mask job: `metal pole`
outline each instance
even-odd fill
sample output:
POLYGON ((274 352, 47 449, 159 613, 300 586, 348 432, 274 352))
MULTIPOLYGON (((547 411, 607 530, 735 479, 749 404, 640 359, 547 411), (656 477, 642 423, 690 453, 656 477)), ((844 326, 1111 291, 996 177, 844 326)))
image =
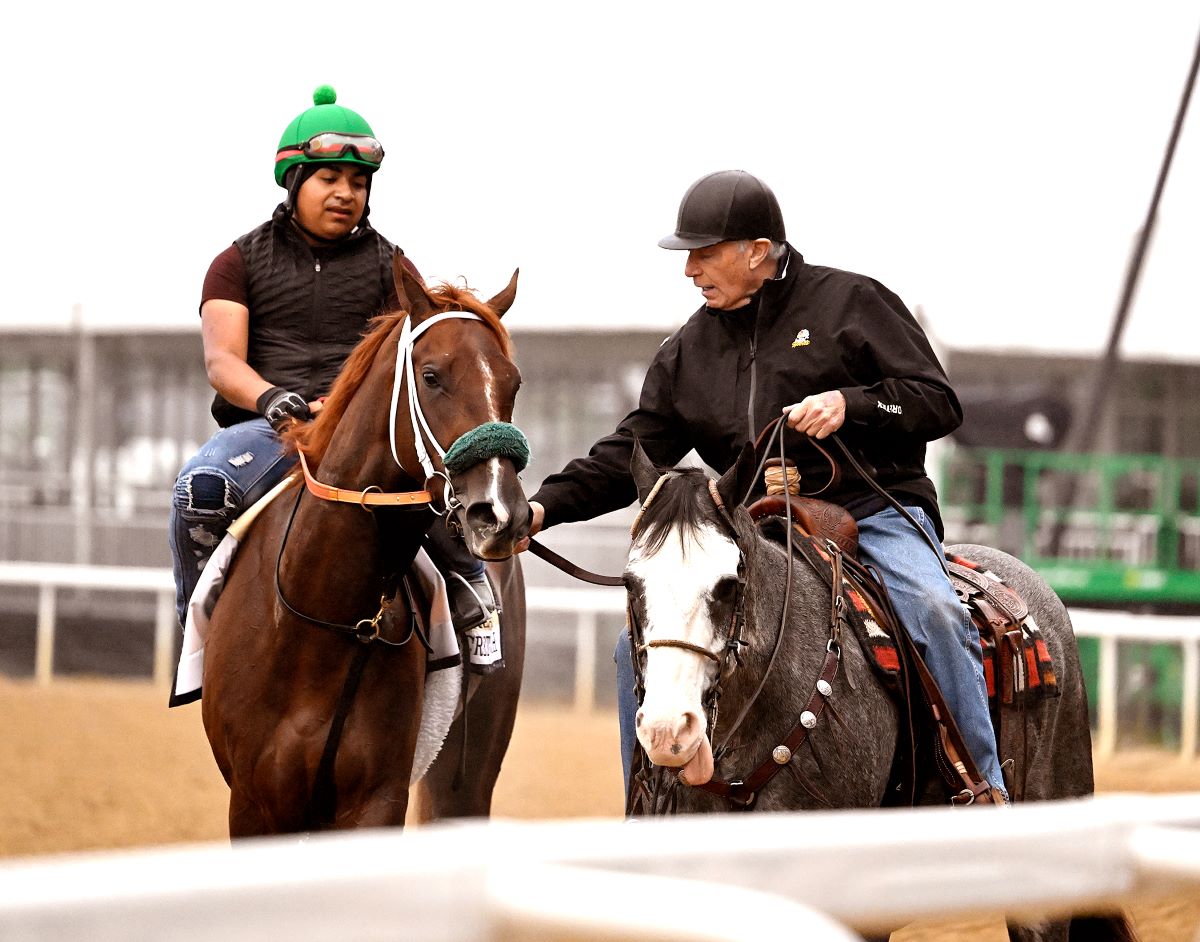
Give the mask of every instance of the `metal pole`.
POLYGON ((1118 642, 1116 637, 1107 635, 1100 638, 1098 680, 1099 691, 1097 751, 1101 758, 1111 758, 1116 751, 1118 706, 1118 642))
POLYGON ((597 617, 595 611, 581 610, 577 614, 575 672, 575 693, 574 708, 576 713, 590 713, 594 707, 595 701, 595 676, 596 660, 595 656, 597 617))
POLYGON ((41 685, 47 685, 52 681, 55 638, 56 602, 56 585, 47 582, 40 585, 36 629, 35 664, 34 674, 36 682, 41 685))
POLYGON ((91 562, 93 509, 95 498, 95 453, 96 445, 95 422, 96 367, 95 338, 84 329, 81 305, 75 304, 72 312, 76 341, 76 358, 74 382, 74 417, 75 439, 72 454, 72 504, 75 521, 74 562, 84 564, 91 562))
POLYGON ((1185 761, 1190 761, 1196 757, 1197 749, 1200 744, 1200 641, 1192 639, 1182 642, 1183 659, 1181 717, 1181 758, 1185 761))
MULTIPOLYGON (((1172 163, 1200 65, 1200 34, 1196 46, 1165 153, 1163 157, 1150 204, 1125 273, 1125 279, 1105 351, 1095 369, 1088 405, 1081 415, 1083 421, 1073 421, 1069 437, 1072 450, 1082 453, 1091 452, 1095 447, 1099 428, 1102 423, 1102 411, 1116 376, 1119 360, 1119 346, 1143 266, 1147 250, 1157 219, 1158 209, 1172 163)), ((1061 486, 1059 506, 1069 513, 1074 503, 1078 482, 1074 475, 1066 475, 1061 486)), ((1067 522, 1065 513, 1055 524, 1049 543, 1048 556, 1057 557, 1067 522)))
POLYGON ((175 652, 174 641, 178 634, 177 620, 174 593, 170 590, 161 590, 156 595, 153 675, 154 685, 165 688, 170 685, 174 675, 173 661, 175 652))

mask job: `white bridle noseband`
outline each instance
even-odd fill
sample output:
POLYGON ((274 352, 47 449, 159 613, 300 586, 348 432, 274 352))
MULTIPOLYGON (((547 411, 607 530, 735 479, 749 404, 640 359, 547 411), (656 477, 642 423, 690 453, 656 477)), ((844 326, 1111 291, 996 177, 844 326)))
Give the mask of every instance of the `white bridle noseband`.
POLYGON ((446 451, 440 444, 430 428, 417 397, 412 352, 414 343, 427 329, 440 322, 452 319, 483 320, 478 315, 468 312, 453 311, 436 314, 413 328, 411 318, 406 317, 397 346, 397 357, 389 420, 389 436, 393 458, 399 466, 403 468, 396 446, 396 422, 399 406, 400 392, 405 376, 408 380, 408 412, 414 435, 414 447, 427 481, 435 477, 445 477, 449 488, 449 478, 434 468, 424 442, 426 437, 441 460, 445 458, 446 451))

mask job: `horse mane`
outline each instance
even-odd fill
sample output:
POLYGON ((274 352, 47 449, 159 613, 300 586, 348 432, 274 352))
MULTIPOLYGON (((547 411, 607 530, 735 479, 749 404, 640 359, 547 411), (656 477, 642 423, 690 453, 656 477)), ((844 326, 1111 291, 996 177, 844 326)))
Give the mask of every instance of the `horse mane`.
MULTIPOLYGON (((385 342, 409 312, 401 309, 385 313, 372 318, 362 339, 348 357, 332 387, 321 410, 312 421, 295 425, 282 436, 285 446, 293 450, 302 451, 312 465, 319 465, 338 425, 354 396, 358 391, 385 342)), ((511 340, 498 315, 469 288, 440 284, 426 291, 440 313, 444 311, 464 311, 476 314, 497 337, 505 356, 512 357, 511 340)))
POLYGON ((673 471, 648 506, 644 507, 639 526, 639 539, 648 554, 653 555, 663 547, 672 529, 678 528, 685 548, 688 540, 698 543, 701 528, 707 526, 722 526, 719 513, 707 487, 707 475, 701 468, 681 468, 673 471))

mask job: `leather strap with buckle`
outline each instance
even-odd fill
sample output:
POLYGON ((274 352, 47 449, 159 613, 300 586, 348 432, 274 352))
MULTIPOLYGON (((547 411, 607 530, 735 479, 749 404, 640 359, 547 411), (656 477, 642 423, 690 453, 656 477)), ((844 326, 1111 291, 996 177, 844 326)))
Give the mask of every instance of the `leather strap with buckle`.
POLYGON ((362 490, 351 490, 337 487, 320 482, 311 473, 302 449, 299 457, 307 490, 316 497, 328 501, 355 504, 366 509, 373 506, 410 506, 432 503, 432 495, 425 490, 402 492, 383 492, 374 484, 362 490))

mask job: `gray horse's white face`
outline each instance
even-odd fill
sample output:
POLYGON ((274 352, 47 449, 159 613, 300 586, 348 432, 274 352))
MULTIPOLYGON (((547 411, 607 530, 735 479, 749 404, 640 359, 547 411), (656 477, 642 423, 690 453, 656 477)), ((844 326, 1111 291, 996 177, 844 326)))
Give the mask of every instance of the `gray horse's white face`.
MULTIPOLYGON (((722 660, 738 586, 739 549, 724 529, 714 525, 704 525, 686 536, 677 528, 671 529, 661 547, 651 550, 644 539, 634 541, 625 571, 640 619, 643 644, 667 640, 696 645, 722 660)), ((637 716, 637 736, 651 761, 657 765, 683 768, 679 776, 691 786, 708 781, 713 775, 713 761, 704 706, 705 693, 718 676, 718 661, 680 646, 646 647, 644 672, 645 698, 637 716)))

